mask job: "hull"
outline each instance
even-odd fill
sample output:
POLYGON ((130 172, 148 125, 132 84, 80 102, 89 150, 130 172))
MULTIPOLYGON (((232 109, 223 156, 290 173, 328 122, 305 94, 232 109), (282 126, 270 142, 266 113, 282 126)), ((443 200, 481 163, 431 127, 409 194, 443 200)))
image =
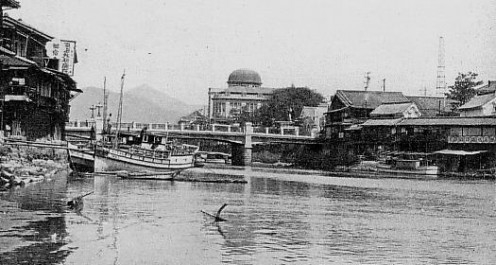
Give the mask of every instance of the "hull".
POLYGON ((99 151, 95 153, 94 166, 94 172, 116 171, 120 171, 122 170, 130 172, 167 172, 180 170, 190 168, 194 166, 193 154, 187 155, 172 155, 166 158, 157 158, 146 156, 135 155, 128 152, 110 149, 108 152, 103 152, 99 151))
POLYGON ((70 161, 73 166, 77 169, 86 169, 93 170, 94 166, 94 152, 91 150, 69 149, 70 161))
POLYGON ((409 170, 393 169, 383 169, 379 168, 377 171, 380 173, 384 173, 402 175, 421 175, 426 176, 437 177, 439 174, 439 168, 436 166, 426 166, 428 167, 423 167, 416 169, 409 170))
POLYGON ((175 176, 176 176, 180 173, 180 169, 176 171, 172 171, 160 173, 155 173, 151 172, 147 173, 118 173, 117 175, 122 178, 125 179, 132 179, 153 180, 173 180, 175 176))

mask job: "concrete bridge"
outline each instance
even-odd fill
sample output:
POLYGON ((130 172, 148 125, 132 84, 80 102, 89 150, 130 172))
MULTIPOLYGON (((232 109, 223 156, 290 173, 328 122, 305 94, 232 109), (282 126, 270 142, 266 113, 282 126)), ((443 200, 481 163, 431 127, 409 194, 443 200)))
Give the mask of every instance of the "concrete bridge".
MULTIPOLYGON (((189 126, 185 124, 172 125, 167 123, 140 123, 132 122, 128 123, 121 123, 121 131, 127 131, 139 133, 145 127, 148 132, 173 138, 182 139, 191 139, 212 140, 222 142, 230 143, 232 147, 232 162, 236 165, 249 165, 252 161, 252 146, 272 143, 299 144, 318 144, 317 139, 317 134, 313 133, 309 135, 301 135, 298 127, 291 126, 278 128, 262 127, 253 127, 251 123, 247 123, 243 126, 239 126, 216 124, 212 124, 208 126, 203 126, 197 125, 189 126)), ((85 121, 68 122, 65 129, 68 139, 81 138, 89 139, 92 131, 95 132, 95 128, 103 128, 102 122, 97 120, 85 121)), ((112 131, 117 128, 116 124, 111 124, 112 131)))

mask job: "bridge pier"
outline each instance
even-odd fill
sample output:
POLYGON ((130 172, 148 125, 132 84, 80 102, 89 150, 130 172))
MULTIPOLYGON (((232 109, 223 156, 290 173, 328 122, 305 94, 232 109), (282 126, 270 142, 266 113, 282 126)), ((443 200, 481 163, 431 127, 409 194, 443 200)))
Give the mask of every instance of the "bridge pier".
POLYGON ((245 125, 245 132, 243 142, 242 144, 233 144, 232 147, 232 164, 235 165, 242 166, 251 165, 252 161, 252 138, 253 130, 252 123, 248 121, 245 125))

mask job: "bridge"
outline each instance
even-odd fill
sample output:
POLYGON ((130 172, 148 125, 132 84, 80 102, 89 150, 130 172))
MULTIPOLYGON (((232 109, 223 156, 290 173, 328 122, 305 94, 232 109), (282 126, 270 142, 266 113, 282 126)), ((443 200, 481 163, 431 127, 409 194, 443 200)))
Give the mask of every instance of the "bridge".
MULTIPOLYGON (((167 136, 171 138, 184 139, 212 140, 231 144, 232 148, 232 158, 233 164, 240 165, 247 165, 251 163, 252 159, 252 146, 275 143, 280 144, 318 144, 317 134, 313 133, 309 135, 304 134, 300 134, 299 127, 290 126, 278 128, 262 127, 253 127, 251 123, 247 123, 243 126, 216 124, 212 124, 207 126, 179 124, 172 125, 167 123, 143 123, 129 122, 120 124, 121 131, 135 132, 138 133, 145 128, 150 132, 160 135, 167 136)), ((103 128, 103 123, 100 119, 90 121, 76 121, 68 122, 65 129, 68 139, 75 138, 85 138, 89 140, 92 131, 96 132, 95 128, 103 128)), ((113 123, 111 127, 113 131, 118 127, 113 123)))

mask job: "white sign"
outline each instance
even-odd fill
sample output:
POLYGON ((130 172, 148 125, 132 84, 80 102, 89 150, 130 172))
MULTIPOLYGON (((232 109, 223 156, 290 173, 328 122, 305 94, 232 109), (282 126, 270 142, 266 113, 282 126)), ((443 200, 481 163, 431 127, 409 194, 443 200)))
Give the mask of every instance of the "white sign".
POLYGON ((76 46, 76 41, 58 40, 54 39, 46 44, 47 55, 49 58, 58 59, 59 61, 58 66, 58 70, 63 73, 73 76, 74 74, 74 69, 76 46))
POLYGON ((448 143, 489 143, 493 144, 496 143, 496 136, 449 136, 448 139, 448 143))

